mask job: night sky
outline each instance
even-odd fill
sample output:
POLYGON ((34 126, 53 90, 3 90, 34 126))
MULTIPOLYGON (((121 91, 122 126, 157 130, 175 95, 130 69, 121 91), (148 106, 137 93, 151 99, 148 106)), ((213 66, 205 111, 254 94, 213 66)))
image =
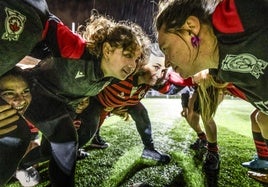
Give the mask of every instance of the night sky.
POLYGON ((90 17, 90 13, 92 9, 96 9, 101 14, 107 14, 111 16, 117 20, 123 20, 127 19, 135 22, 139 24, 146 32, 150 36, 152 40, 154 40, 153 29, 152 31, 153 15, 157 8, 157 0, 154 1, 150 0, 47 0, 48 5, 50 9, 50 11, 60 18, 68 27, 72 28, 72 22, 75 22, 76 26, 80 24, 84 24, 85 20, 90 17))

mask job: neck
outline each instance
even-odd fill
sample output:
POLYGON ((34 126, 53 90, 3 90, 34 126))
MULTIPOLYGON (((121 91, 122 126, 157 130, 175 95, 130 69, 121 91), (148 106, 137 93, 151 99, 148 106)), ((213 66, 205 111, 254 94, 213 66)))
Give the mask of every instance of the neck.
POLYGON ((101 60, 101 62, 100 66, 102 73, 103 71, 103 76, 105 77, 112 76, 107 73, 108 72, 107 63, 103 57, 101 60))
POLYGON ((203 25, 202 28, 202 32, 200 32, 200 38, 202 38, 202 40, 200 44, 199 53, 197 59, 198 63, 202 64, 201 69, 202 70, 203 69, 218 68, 219 60, 219 55, 218 42, 216 37, 211 26, 205 25, 203 25))
POLYGON ((138 75, 137 81, 137 85, 140 85, 145 83, 145 82, 142 75, 138 75))

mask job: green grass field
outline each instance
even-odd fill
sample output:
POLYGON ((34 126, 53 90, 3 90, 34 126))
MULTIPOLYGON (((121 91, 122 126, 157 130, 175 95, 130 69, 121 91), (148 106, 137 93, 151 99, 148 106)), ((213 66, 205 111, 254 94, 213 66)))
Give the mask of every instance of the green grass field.
MULTIPOLYGON (((76 173, 76 187, 129 187, 135 183, 146 183, 153 187, 178 187, 182 186, 195 187, 203 187, 205 179, 202 173, 202 161, 198 154, 188 148, 190 143, 196 140, 196 135, 186 122, 180 115, 181 108, 180 99, 143 99, 142 102, 148 110, 152 125, 155 147, 160 151, 169 153, 172 157, 172 161, 166 165, 161 165, 151 160, 141 159, 140 157, 143 147, 139 136, 136 130, 135 125, 132 119, 126 122, 116 116, 112 116, 107 119, 101 130, 101 135, 106 141, 110 143, 110 147, 104 150, 90 149, 87 145, 86 149, 91 154, 88 158, 78 161, 76 173)), ((258 187, 263 185, 247 177, 247 170, 241 166, 242 162, 251 160, 255 150, 252 139, 249 115, 253 109, 252 105, 240 100, 225 99, 221 104, 215 117, 218 128, 218 142, 220 147, 221 163, 218 185, 220 187, 258 187)), ((38 168, 41 173, 42 180, 38 186, 46 186, 48 182, 46 162, 38 168)), ((7 186, 9 187, 20 186, 16 180, 12 180, 7 186)))

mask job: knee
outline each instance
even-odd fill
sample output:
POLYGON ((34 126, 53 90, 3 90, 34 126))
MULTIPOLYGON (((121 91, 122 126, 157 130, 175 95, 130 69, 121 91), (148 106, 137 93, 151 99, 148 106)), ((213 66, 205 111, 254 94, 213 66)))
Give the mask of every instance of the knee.
POLYGON ((259 111, 256 113, 255 120, 261 129, 268 129, 268 115, 267 115, 260 111, 259 111))

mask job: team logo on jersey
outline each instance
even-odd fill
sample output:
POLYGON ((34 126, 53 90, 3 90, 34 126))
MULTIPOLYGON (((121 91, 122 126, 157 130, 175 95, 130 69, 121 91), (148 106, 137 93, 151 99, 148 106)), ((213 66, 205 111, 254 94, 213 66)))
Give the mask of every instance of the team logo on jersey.
POLYGON ((23 15, 19 12, 14 10, 12 10, 6 7, 5 10, 7 16, 5 20, 5 32, 2 36, 3 41, 4 40, 13 41, 11 40, 16 41, 18 40, 20 35, 24 29, 26 18, 27 17, 23 15))
POLYGON ((126 93, 122 92, 118 94, 117 95, 117 96, 123 99, 125 99, 125 94, 126 93))
POLYGON ((78 71, 75 77, 75 79, 85 77, 84 73, 80 71, 78 71))
POLYGON ((138 87, 133 86, 131 90, 130 96, 131 98, 138 89, 138 87))
POLYGON ((243 53, 245 54, 235 55, 227 55, 223 61, 221 70, 236 72, 243 73, 248 73, 252 74, 257 80, 259 78, 261 74, 264 74, 263 70, 267 67, 268 63, 263 60, 259 59, 252 55, 247 53, 243 53))

